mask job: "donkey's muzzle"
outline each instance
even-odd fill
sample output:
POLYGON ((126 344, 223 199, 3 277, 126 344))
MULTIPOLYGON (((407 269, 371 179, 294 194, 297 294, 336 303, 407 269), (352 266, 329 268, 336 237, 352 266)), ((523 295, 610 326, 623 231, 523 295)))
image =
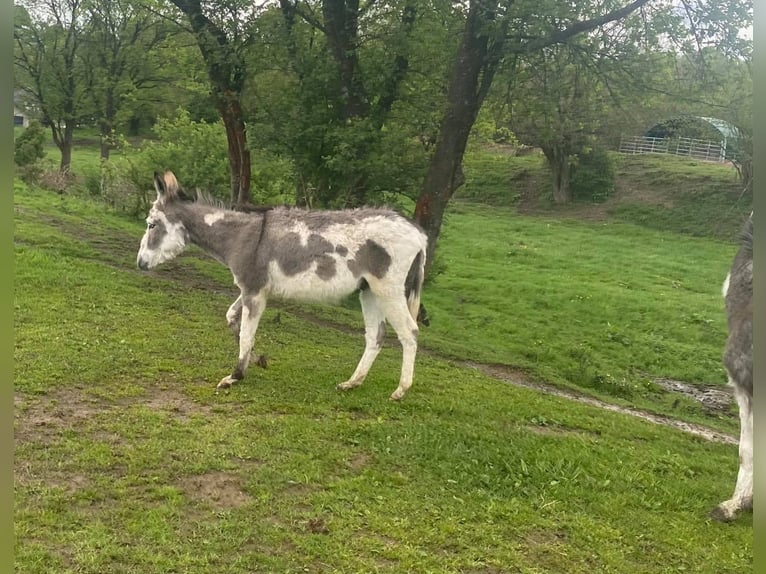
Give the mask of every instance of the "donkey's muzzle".
POLYGON ((149 270, 149 266, 148 262, 139 257, 138 259, 137 257, 137 264, 140 270, 146 271, 149 270))

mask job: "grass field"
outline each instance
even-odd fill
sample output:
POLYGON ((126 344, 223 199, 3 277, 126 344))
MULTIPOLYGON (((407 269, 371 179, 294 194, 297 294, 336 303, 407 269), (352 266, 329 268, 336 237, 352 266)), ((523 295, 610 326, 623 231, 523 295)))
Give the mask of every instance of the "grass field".
POLYGON ((354 303, 330 310, 285 304, 267 309, 255 344, 271 360, 268 370, 256 370, 229 393, 215 394, 212 386, 233 366, 236 350, 222 316, 235 295, 227 271, 193 251, 149 275, 134 268, 141 223, 115 215, 100 204, 16 183, 15 561, 18 572, 232 572, 616 572, 752 572, 752 519, 748 513, 727 526, 710 521, 705 513, 731 492, 737 465, 736 447, 500 382, 462 364, 466 360, 509 365, 528 377, 735 433, 734 412, 710 412, 692 400, 662 391, 652 380, 663 377, 716 386, 724 383, 719 356, 725 335, 719 286, 735 248, 732 243, 617 221, 580 221, 544 213, 520 216, 515 209, 456 203, 446 222, 439 254, 444 271, 429 284, 424 296, 433 324, 422 332, 414 386, 402 404, 386 400, 395 386, 401 354, 396 344, 384 349, 364 386, 345 394, 333 388, 352 371, 363 345, 354 303))

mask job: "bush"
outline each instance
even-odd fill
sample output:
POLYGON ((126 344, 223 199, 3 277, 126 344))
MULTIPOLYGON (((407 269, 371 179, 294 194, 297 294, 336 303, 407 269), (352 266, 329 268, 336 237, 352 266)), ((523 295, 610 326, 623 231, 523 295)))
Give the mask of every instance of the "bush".
POLYGON ((45 155, 44 147, 46 139, 45 131, 40 123, 36 120, 32 120, 29 125, 14 142, 14 161, 17 165, 22 167, 31 165, 36 163, 43 159, 45 155))
POLYGON ((573 199, 600 202, 604 201, 614 192, 615 182, 615 171, 613 162, 607 151, 601 148, 592 148, 577 155, 570 181, 570 186, 573 199))
POLYGON ((154 126, 153 131, 158 141, 148 141, 136 152, 130 154, 127 178, 139 189, 150 189, 152 185, 152 174, 156 171, 170 170, 174 172, 182 185, 190 189, 199 188, 226 202, 230 199, 230 181, 225 130, 221 121, 215 123, 195 122, 190 119, 189 113, 180 109, 174 119, 160 118, 154 126))
MULTIPOLYGON (((181 185, 190 191, 200 189, 226 203, 230 201, 230 174, 226 134, 222 121, 212 123, 193 121, 187 111, 179 110, 174 118, 158 120, 153 129, 156 140, 147 142, 138 150, 125 155, 129 165, 124 176, 136 189, 137 196, 130 200, 140 212, 153 200, 152 175, 155 171, 171 170, 176 174, 181 185)), ((293 199, 295 187, 292 162, 251 148, 251 202, 256 203, 285 203, 293 199)), ((101 185, 104 174, 102 169, 101 179, 91 184, 94 189, 100 189, 99 194, 104 195, 101 185)))

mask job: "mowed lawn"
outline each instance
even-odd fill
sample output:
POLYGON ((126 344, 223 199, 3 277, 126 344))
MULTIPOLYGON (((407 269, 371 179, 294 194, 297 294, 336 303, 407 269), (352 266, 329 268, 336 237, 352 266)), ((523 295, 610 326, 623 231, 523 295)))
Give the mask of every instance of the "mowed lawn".
MULTIPOLYGON (((151 274, 137 271, 134 261, 142 224, 115 216, 99 204, 16 185, 15 558, 17 572, 153 573, 262 572, 646 572, 752 572, 752 516, 747 513, 730 525, 710 521, 706 512, 731 493, 737 469, 737 448, 496 381, 441 356, 516 365, 536 376, 620 400, 674 408, 648 381, 656 375, 720 385, 719 349, 725 334, 719 288, 734 245, 622 227, 517 217, 509 212, 456 206, 447 221, 440 254, 445 271, 428 286, 424 298, 433 320, 420 339, 435 352, 419 354, 414 385, 402 403, 387 401, 397 382, 401 354, 397 345, 384 349, 364 386, 344 394, 333 387, 349 375, 362 352, 361 319, 348 305, 308 321, 314 307, 273 306, 264 314, 256 345, 270 359, 267 370, 256 369, 228 393, 214 394, 214 384, 234 366, 237 349, 222 317, 236 294, 225 271, 193 251, 151 274)), ((677 414, 734 430, 729 416, 711 417, 689 405, 677 414)))

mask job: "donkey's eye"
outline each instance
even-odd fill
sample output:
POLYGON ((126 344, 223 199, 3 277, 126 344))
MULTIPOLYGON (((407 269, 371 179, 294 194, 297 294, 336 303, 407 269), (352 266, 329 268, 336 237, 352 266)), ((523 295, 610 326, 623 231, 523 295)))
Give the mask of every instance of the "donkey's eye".
POLYGON ((156 224, 151 222, 148 222, 147 224, 147 228, 150 229, 152 229, 156 227, 156 224))

